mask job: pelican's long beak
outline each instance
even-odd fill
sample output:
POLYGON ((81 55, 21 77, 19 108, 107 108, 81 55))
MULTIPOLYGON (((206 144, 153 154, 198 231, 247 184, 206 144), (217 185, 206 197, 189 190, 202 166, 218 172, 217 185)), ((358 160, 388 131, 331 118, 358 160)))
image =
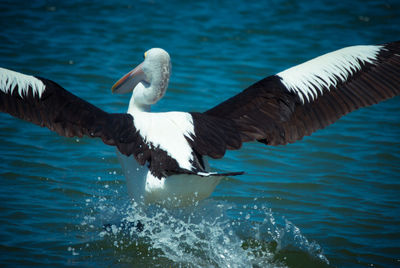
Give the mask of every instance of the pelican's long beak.
POLYGON ((139 82, 144 81, 145 81, 145 75, 142 68, 143 63, 139 65, 131 71, 118 80, 112 87, 112 93, 128 93, 132 91, 136 87, 139 82))

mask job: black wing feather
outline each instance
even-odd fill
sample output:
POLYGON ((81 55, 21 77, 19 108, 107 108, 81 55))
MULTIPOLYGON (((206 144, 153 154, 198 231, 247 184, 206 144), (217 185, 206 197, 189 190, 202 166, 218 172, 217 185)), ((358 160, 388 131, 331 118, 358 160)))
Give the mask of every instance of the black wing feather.
POLYGON ((19 118, 47 128, 58 133, 60 135, 68 137, 80 137, 84 136, 100 138, 105 144, 109 145, 116 146, 121 153, 128 156, 133 155, 141 165, 148 164, 149 168, 153 175, 159 178, 173 174, 186 173, 194 173, 180 168, 176 160, 170 157, 168 153, 145 142, 135 127, 133 118, 130 114, 108 113, 71 93, 53 81, 44 78, 36 77, 42 81, 45 85, 45 89, 40 97, 33 93, 31 86, 25 93, 22 98, 18 91, 18 85, 13 89, 10 95, 10 89, 0 90, 0 111, 7 113, 19 118))
MULTIPOLYGON (((354 110, 391 98, 400 94, 400 41, 384 45, 374 63, 361 63, 362 67, 360 71, 356 71, 347 80, 329 88, 323 88, 322 94, 318 89, 314 89, 317 94, 313 101, 302 101, 296 93, 287 89, 278 75, 274 75, 257 82, 235 96, 227 100, 198 116, 212 118, 225 119, 229 127, 228 134, 236 130, 240 136, 240 142, 257 141, 270 145, 282 145, 294 142, 337 121, 340 117, 354 110)), ((210 139, 203 138, 202 152, 212 157, 222 157, 220 152, 226 149, 236 149, 240 147, 236 138, 232 138, 228 135, 225 142, 215 146, 210 139), (234 147, 223 146, 233 139, 234 147)), ((216 133, 221 130, 212 129, 207 131, 216 133)))
POLYGON ((98 137, 102 139, 104 143, 111 145, 116 145, 121 142, 124 142, 124 137, 116 133, 125 133, 122 131, 113 131, 113 129, 122 130, 136 131, 133 124, 133 119, 130 115, 124 114, 111 114, 107 113, 86 101, 65 90, 55 82, 43 78, 37 77, 47 86, 40 98, 37 94, 34 95, 31 89, 27 90, 27 94, 23 97, 20 96, 17 89, 13 90, 12 94, 8 94, 0 90, 0 111, 8 113, 19 118, 47 128, 58 133, 60 135, 68 137, 81 137, 85 135, 91 137, 98 137))

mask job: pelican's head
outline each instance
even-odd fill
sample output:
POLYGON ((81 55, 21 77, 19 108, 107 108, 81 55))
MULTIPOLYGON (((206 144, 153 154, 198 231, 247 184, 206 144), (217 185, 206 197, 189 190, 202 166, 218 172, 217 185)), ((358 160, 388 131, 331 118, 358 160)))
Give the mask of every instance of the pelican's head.
POLYGON ((171 63, 169 54, 164 50, 160 48, 152 48, 144 53, 144 61, 135 68, 120 79, 113 85, 112 90, 113 93, 127 93, 133 91, 132 96, 136 105, 151 105, 155 103, 164 96, 168 86, 171 69, 171 63))

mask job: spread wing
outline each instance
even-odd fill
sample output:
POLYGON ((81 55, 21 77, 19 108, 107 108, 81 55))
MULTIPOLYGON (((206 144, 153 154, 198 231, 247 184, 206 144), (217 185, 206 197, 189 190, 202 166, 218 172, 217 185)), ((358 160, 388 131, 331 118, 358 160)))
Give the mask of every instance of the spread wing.
POLYGON ((124 154, 128 156, 133 155, 141 165, 147 164, 154 175, 160 177, 175 173, 190 173, 190 171, 180 168, 176 160, 172 158, 163 150, 152 148, 151 144, 147 143, 135 128, 133 117, 127 114, 108 113, 71 93, 53 81, 44 78, 31 76, 0 68, 0 111, 41 126, 46 127, 62 136, 71 137, 80 137, 84 136, 100 138, 105 144, 115 146, 124 154))
POLYGON ((282 145, 294 142, 337 121, 340 117, 359 108, 372 105, 400 94, 400 41, 382 45, 362 46, 353 46, 338 50, 321 56, 264 79, 250 86, 242 92, 205 112, 194 117, 194 122, 198 143, 194 142, 193 147, 202 154, 217 158, 222 157, 227 149, 239 149, 242 142, 257 141, 270 145, 282 145), (206 129, 202 127, 204 120, 215 128, 206 129), (217 123, 224 120, 224 124, 217 123))

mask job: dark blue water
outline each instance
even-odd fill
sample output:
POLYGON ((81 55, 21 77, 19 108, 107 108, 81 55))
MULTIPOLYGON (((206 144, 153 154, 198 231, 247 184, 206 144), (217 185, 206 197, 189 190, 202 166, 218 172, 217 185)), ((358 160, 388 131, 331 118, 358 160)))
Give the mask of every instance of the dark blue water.
MULTIPOLYGON (((154 207, 144 210, 133 206, 127 196, 124 179, 113 149, 97 140, 60 137, 46 129, 31 125, 0 113, 0 265, 4 267, 58 266, 99 267, 187 266, 226 267, 326 267, 399 267, 400 260, 400 101, 398 97, 380 104, 352 113, 333 125, 292 145, 277 147, 269 147, 254 143, 246 144, 242 150, 228 153, 224 159, 211 162, 214 168, 221 171, 246 170, 246 175, 223 180, 211 197, 195 207, 177 211, 168 211, 154 207), (139 234, 128 228, 119 228, 119 221, 140 220, 146 223, 146 231, 139 234), (104 223, 113 227, 107 233, 103 228, 104 223)), ((342 47, 357 44, 377 44, 400 39, 400 5, 398 1, 302 1, 277 0, 252 3, 248 1, 206 1, 194 3, 183 1, 105 1, 101 2, 67 1, 0 1, 0 66, 52 79, 79 96, 110 112, 124 112, 130 96, 112 96, 109 89, 118 78, 142 61, 144 51, 152 47, 163 47, 172 57, 173 73, 167 95, 153 110, 203 111, 222 101, 262 78, 319 55, 342 47)))

